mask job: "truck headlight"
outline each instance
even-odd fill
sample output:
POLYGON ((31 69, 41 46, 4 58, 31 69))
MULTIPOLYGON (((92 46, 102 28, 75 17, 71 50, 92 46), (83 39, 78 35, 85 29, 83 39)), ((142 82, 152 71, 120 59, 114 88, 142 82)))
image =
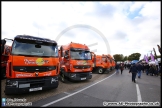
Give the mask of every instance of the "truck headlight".
POLYGON ((58 80, 57 76, 56 78, 51 78, 51 85, 53 82, 57 82, 58 80))
POLYGON ((8 80, 6 82, 6 86, 14 87, 18 87, 18 81, 14 81, 8 80))
POLYGON ((75 75, 77 74, 70 74, 70 78, 71 76, 72 78, 77 76, 75 75))

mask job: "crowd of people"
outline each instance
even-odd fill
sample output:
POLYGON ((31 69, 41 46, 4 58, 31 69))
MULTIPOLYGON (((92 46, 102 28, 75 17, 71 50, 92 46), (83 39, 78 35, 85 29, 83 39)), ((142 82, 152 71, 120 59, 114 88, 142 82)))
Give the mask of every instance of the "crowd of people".
POLYGON ((141 74, 142 72, 147 74, 145 75, 157 76, 161 76, 161 65, 158 64, 158 63, 152 64, 139 62, 137 63, 131 63, 133 64, 129 63, 116 63, 115 70, 116 68, 116 73, 119 73, 119 69, 121 71, 121 75, 124 69, 129 69, 129 72, 133 73, 132 74, 132 82, 135 82, 136 75, 139 77, 137 78, 141 78, 141 74))

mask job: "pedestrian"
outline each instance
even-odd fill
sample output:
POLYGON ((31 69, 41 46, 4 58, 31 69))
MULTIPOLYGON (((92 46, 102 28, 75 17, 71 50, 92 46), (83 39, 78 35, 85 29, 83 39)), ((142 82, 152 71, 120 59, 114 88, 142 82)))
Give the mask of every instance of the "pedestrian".
POLYGON ((143 68, 141 64, 139 63, 137 63, 138 74, 138 78, 141 78, 141 72, 143 68))
POLYGON ((142 69, 141 72, 142 70, 144 74, 145 70, 145 64, 142 65, 142 69))
POLYGON ((122 62, 120 65, 121 75, 124 69, 124 66, 122 62))
POLYGON ((149 69, 150 67, 148 63, 144 64, 147 65, 145 67, 146 75, 150 74, 149 73, 149 69))
POLYGON ((127 66, 127 63, 124 64, 125 70, 127 66))
POLYGON ((159 65, 157 58, 155 62, 156 68, 158 71, 159 65))
POLYGON ((117 62, 115 66, 116 72, 117 75, 119 72, 119 64, 117 62))
POLYGON ((156 64, 153 64, 154 71, 154 75, 157 76, 158 76, 158 68, 157 70, 156 64))
POLYGON ((132 82, 136 83, 136 80, 135 82, 136 75, 138 71, 137 72, 137 67, 135 63, 134 62, 130 68, 129 73, 131 72, 132 74, 132 82))
POLYGON ((153 64, 150 64, 149 71, 149 73, 152 77, 154 73, 154 71, 153 64))

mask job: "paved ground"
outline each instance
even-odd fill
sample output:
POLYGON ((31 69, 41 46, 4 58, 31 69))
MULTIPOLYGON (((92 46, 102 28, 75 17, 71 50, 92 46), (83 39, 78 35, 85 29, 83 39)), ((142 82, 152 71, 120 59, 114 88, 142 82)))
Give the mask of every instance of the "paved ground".
POLYGON ((45 91, 41 91, 33 92, 25 94, 17 95, 6 95, 4 94, 5 86, 5 79, 3 80, 1 80, 1 97, 4 98, 12 99, 17 98, 21 99, 24 98, 28 101, 26 102, 33 102, 43 99, 53 96, 57 96, 55 95, 66 92, 72 91, 83 86, 87 85, 87 84, 95 82, 100 80, 104 78, 105 78, 115 72, 113 71, 109 72, 111 73, 99 74, 94 73, 93 72, 92 79, 86 81, 78 82, 73 82, 63 83, 60 81, 59 80, 59 84, 58 88, 50 90, 45 91))
MULTIPOLYGON (((131 73, 128 73, 128 70, 124 70, 123 74, 121 76, 120 72, 119 74, 114 73, 114 72, 108 76, 99 80, 96 80, 92 82, 88 82, 88 84, 81 86, 78 88, 62 92, 54 96, 52 96, 48 98, 33 102, 33 106, 95 106, 93 107, 100 106, 107 106, 111 104, 107 102, 123 102, 120 104, 125 104, 125 105, 131 102, 154 102, 149 104, 161 105, 161 79, 158 75, 158 77, 154 76, 148 76, 144 73, 142 73, 142 75, 141 79, 137 79, 137 83, 132 82, 131 77, 131 73)), ((96 77, 99 77, 100 73, 99 75, 98 73, 96 77)))

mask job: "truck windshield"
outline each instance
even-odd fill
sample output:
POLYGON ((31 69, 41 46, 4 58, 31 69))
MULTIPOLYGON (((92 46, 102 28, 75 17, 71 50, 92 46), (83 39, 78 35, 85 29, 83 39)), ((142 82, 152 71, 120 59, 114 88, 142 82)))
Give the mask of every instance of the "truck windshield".
POLYGON ((77 60, 75 59, 80 60, 91 60, 91 55, 90 51, 80 50, 70 50, 71 59, 73 59, 77 60))
POLYGON ((53 43, 45 44, 38 44, 34 42, 27 42, 26 40, 26 42, 19 40, 20 41, 14 40, 14 42, 12 48, 12 54, 15 55, 19 55, 34 56, 49 57, 58 57, 58 49, 57 45, 51 44, 53 43))
POLYGON ((106 57, 102 57, 102 61, 105 62, 106 61, 106 57))

